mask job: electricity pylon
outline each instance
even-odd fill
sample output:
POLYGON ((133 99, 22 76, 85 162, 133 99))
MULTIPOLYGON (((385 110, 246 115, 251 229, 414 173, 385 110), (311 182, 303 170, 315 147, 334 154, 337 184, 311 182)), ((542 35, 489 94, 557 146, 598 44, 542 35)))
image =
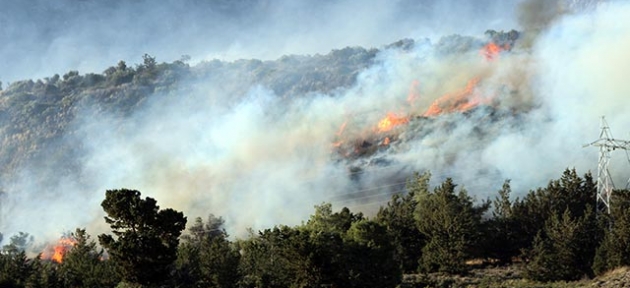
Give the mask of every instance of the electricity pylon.
POLYGON ((593 146, 599 147, 599 154, 597 178, 597 189, 596 202, 597 212, 601 213, 603 212, 610 213, 611 195, 614 188, 614 184, 608 169, 608 165, 611 157, 611 152, 617 149, 630 150, 630 141, 614 139, 604 116, 602 116, 600 126, 601 130, 599 139, 591 143, 584 145, 584 147, 593 146))

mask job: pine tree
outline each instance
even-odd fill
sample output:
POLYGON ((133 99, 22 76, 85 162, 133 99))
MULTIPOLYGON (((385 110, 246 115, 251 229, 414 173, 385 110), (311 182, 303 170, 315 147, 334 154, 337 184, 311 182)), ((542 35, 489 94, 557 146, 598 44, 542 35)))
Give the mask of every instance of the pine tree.
POLYGON ((419 231, 423 233, 428 240, 427 245, 423 248, 420 269, 425 272, 438 271, 453 273, 463 273, 467 271, 465 261, 474 256, 479 249, 482 227, 482 215, 489 207, 489 203, 484 203, 479 206, 474 206, 472 199, 468 195, 465 190, 460 190, 459 194, 455 194, 455 183, 449 178, 432 192, 423 192, 418 195, 418 205, 415 212, 416 219, 419 231))
MULTIPOLYGON (((574 169, 566 169, 559 180, 551 180, 545 188, 539 188, 528 193, 525 198, 515 200, 512 206, 511 214, 515 225, 513 226, 516 240, 515 248, 529 250, 532 246, 534 238, 541 230, 545 229, 545 225, 553 215, 561 218, 565 210, 568 210, 573 218, 582 218, 589 209, 592 209, 594 203, 593 196, 596 192, 596 186, 591 175, 587 173, 583 178, 579 177, 574 169)), ((596 242, 601 238, 595 237, 596 242)))
POLYGON ((85 231, 87 230, 77 228, 76 231, 70 234, 70 238, 74 240, 74 246, 64 255, 63 262, 60 264, 59 271, 65 287, 110 287, 115 285, 120 280, 111 266, 109 261, 103 261, 103 250, 97 250, 96 244, 85 231))
POLYGON ((179 274, 178 281, 181 285, 200 287, 236 287, 240 277, 238 269, 240 258, 239 254, 228 239, 228 235, 223 227, 224 223, 223 219, 210 214, 206 223, 199 217, 195 219, 195 224, 188 229, 190 234, 182 236, 183 242, 179 248, 177 265, 179 274))
POLYGON ((493 202, 494 209, 492 213, 493 217, 487 222, 485 233, 486 237, 484 250, 487 257, 497 259, 503 264, 512 262, 512 258, 518 256, 520 253, 519 241, 517 232, 518 224, 512 212, 512 204, 509 198, 511 193, 510 180, 506 180, 503 185, 497 196, 493 202))
POLYGON ((348 278, 350 285, 344 287, 395 287, 401 282, 402 276, 402 271, 399 263, 396 258, 396 251, 391 239, 388 234, 386 228, 374 221, 366 220, 361 220, 353 223, 351 228, 347 232, 344 243, 348 252, 347 260, 348 278))
POLYGON ((559 268, 557 265, 557 261, 554 260, 555 255, 549 240, 543 236, 541 230, 535 237, 531 249, 528 254, 531 255, 531 260, 526 264, 524 276, 528 279, 545 282, 557 279, 555 273, 559 268))
POLYGON ((179 243, 179 237, 186 224, 186 219, 183 214, 172 209, 166 209, 160 210, 155 200, 149 197, 141 200, 139 191, 124 189, 118 190, 107 190, 105 199, 101 205, 107 214, 106 221, 110 226, 116 238, 108 234, 99 234, 99 242, 107 251, 125 282, 147 285, 159 284, 171 278, 171 266, 176 259, 177 248, 179 243))
POLYGON ((592 209, 588 209, 582 217, 573 217, 567 208, 561 217, 554 213, 545 225, 545 229, 538 234, 533 243, 533 248, 529 251, 528 258, 532 260, 526 265, 526 277, 530 279, 541 281, 557 281, 559 280, 570 281, 593 275, 591 268, 596 246, 590 241, 595 235, 591 234, 594 223, 594 215, 592 209))
POLYGON ((389 202, 385 206, 380 208, 375 220, 386 227, 396 249, 397 259, 401 262, 404 272, 409 273, 417 272, 418 267, 418 261, 421 257, 421 253, 426 241, 425 236, 418 230, 414 216, 414 212, 417 205, 417 199, 416 194, 423 189, 428 189, 428 182, 430 175, 428 172, 424 174, 416 174, 407 182, 407 189, 408 193, 404 195, 394 194, 389 202))
POLYGON ((33 237, 27 233, 19 232, 18 234, 11 237, 9 244, 3 246, 0 255, 0 287, 23 287, 27 285, 29 278, 35 274, 34 262, 28 259, 25 250, 33 243, 33 237))
POLYGON ((597 250, 593 267, 596 273, 599 274, 618 267, 630 265, 630 190, 615 190, 612 195, 613 195, 610 218, 601 220, 608 225, 605 230, 605 236, 597 250))

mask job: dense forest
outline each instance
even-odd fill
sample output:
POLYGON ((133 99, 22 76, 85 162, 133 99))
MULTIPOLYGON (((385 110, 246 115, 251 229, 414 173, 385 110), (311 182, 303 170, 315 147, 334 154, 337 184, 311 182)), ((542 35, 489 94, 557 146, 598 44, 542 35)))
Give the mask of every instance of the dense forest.
POLYGON ((314 212, 306 222, 296 226, 279 225, 259 231, 252 231, 245 239, 231 239, 223 228, 224 218, 209 214, 206 219, 196 218, 186 231, 187 216, 170 208, 161 209, 154 198, 142 198, 139 191, 126 189, 108 190, 101 205, 106 214, 105 221, 111 228, 111 234, 99 234, 96 242, 83 227, 66 235, 59 244, 65 247, 56 258, 41 253, 35 257, 28 257, 25 251, 33 240, 27 232, 12 236, 0 255, 0 287, 452 287, 452 282, 425 277, 403 281, 403 274, 427 275, 438 272, 447 275, 466 275, 476 266, 517 265, 524 280, 510 284, 500 283, 497 287, 522 285, 527 286, 553 281, 572 281, 593 277, 620 266, 630 265, 627 230, 630 226, 630 190, 615 191, 611 214, 595 214, 594 198, 596 186, 590 173, 580 177, 575 170, 567 169, 560 177, 520 198, 511 197, 510 181, 506 181, 493 198, 478 202, 449 178, 436 187, 430 187, 430 172, 418 173, 408 180, 405 193, 395 195, 372 218, 345 208, 335 212, 329 202, 317 205, 314 212))

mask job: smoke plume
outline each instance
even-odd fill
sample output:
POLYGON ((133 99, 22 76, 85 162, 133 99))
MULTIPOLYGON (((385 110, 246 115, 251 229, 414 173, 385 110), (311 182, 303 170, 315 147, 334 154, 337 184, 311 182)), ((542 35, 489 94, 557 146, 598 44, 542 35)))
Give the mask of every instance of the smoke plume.
MULTIPOLYGON (((156 198, 161 206, 183 210, 189 218, 213 214, 225 217, 230 234, 242 236, 248 227, 259 229, 278 224, 298 224, 311 214, 313 205, 326 201, 364 211, 373 211, 395 192, 402 192, 405 178, 415 171, 432 170, 435 183, 451 176, 479 199, 494 196, 504 179, 512 179, 513 190, 520 196, 560 175, 565 168, 575 168, 582 173, 596 169, 597 150, 581 146, 597 139, 599 116, 605 115, 617 138, 628 138, 626 127, 629 120, 622 101, 630 92, 624 78, 630 66, 630 42, 624 35, 630 34, 630 4, 612 2, 579 12, 559 14, 546 1, 530 1, 520 5, 520 20, 525 33, 536 33, 529 45, 502 45, 496 55, 482 49, 492 38, 453 36, 426 42, 419 39, 410 49, 391 46, 380 51, 370 66, 360 73, 352 86, 325 93, 314 93, 286 99, 263 85, 250 85, 241 94, 228 90, 216 78, 187 82, 173 92, 157 93, 149 98, 144 109, 137 111, 128 119, 101 113, 97 120, 93 111, 86 110, 75 120, 76 132, 65 139, 69 145, 78 145, 89 152, 80 161, 80 180, 70 177, 40 193, 42 187, 29 187, 29 171, 24 171, 18 185, 2 198, 0 230, 9 234, 25 230, 48 238, 65 230, 86 226, 98 232, 104 230, 99 204, 106 189, 125 187, 140 190, 144 195, 156 198), (379 132, 379 124, 389 113, 393 119, 406 119, 390 130, 379 132), (428 113, 437 106, 443 113, 428 113)), ((358 29, 340 19, 356 8, 348 1, 321 4, 317 11, 338 13, 327 29, 312 31, 308 29, 322 24, 319 18, 306 18, 314 26, 302 27, 307 35, 320 39, 336 25, 350 31, 358 29)), ((368 11, 374 22, 366 24, 378 34, 391 27, 395 10, 401 8, 374 1, 379 11, 368 11)), ((624 155, 614 155, 611 168, 618 183, 624 183, 628 168, 624 155)), ((270 42, 271 47, 310 53, 292 45, 307 39, 289 33, 291 42, 270 42)), ((348 38, 361 44, 385 40, 370 33, 348 38)), ((419 8, 440 11, 448 7, 428 2, 419 8)), ((403 18, 404 29, 396 32, 413 34, 410 18, 403 18)), ((265 12, 278 11, 263 2, 257 2, 265 12)), ((332 33, 333 43, 343 35, 332 33)), ((247 46, 257 42, 244 37, 247 46)))

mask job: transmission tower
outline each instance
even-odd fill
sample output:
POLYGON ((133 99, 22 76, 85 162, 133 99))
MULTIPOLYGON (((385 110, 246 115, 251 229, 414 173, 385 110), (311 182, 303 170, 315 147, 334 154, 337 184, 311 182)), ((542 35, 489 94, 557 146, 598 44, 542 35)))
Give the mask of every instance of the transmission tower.
MULTIPOLYGON (((610 205, 611 195, 614 188, 614 184, 611 176, 609 172, 608 167, 611 157, 611 152, 617 149, 622 149, 626 151, 626 155, 628 158, 628 150, 630 150, 630 141, 614 139, 611 132, 610 128, 607 123, 604 116, 602 116, 600 126, 601 130, 599 139, 591 143, 584 145, 584 147, 593 146, 599 147, 599 154, 597 178, 597 189, 596 202, 597 212, 602 213, 610 213, 610 205)), ((630 183, 630 178, 627 182, 630 183)))

